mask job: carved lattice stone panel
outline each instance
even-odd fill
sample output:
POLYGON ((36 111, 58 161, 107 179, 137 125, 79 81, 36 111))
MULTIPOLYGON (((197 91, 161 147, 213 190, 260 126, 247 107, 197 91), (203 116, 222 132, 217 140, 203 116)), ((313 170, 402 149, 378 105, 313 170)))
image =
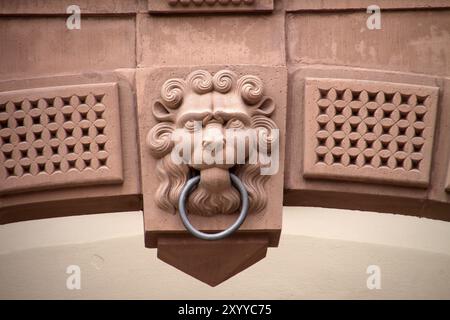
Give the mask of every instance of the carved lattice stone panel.
POLYGON ((0 92, 0 192, 20 191, 39 188, 68 187, 76 185, 113 183, 122 182, 122 169, 118 96, 118 89, 115 83, 53 87, 4 92, 0 92))
POLYGON ((148 8, 150 12, 165 13, 177 13, 184 12, 188 13, 197 12, 256 12, 273 11, 273 0, 148 0, 148 8))
POLYGON ((352 80, 330 79, 307 79, 305 91, 305 164, 304 173, 307 178, 315 177, 373 182, 380 182, 420 187, 428 185, 438 94, 438 88, 394 83, 352 80))

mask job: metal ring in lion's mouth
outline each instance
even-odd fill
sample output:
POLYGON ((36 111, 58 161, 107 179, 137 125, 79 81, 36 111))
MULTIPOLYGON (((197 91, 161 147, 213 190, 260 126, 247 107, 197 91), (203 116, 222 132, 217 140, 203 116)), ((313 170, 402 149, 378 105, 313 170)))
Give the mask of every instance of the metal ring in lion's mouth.
POLYGON ((186 201, 189 195, 200 180, 200 176, 196 176, 189 179, 181 192, 178 204, 179 204, 179 210, 180 216, 184 225, 189 232, 196 237, 205 240, 217 240, 225 238, 229 236, 235 232, 242 224, 247 216, 249 205, 248 193, 240 179, 232 173, 230 173, 230 177, 233 184, 238 190, 240 194, 241 198, 241 208, 239 216, 237 220, 228 228, 220 232, 211 234, 202 232, 196 229, 190 222, 187 216, 186 209, 186 201))

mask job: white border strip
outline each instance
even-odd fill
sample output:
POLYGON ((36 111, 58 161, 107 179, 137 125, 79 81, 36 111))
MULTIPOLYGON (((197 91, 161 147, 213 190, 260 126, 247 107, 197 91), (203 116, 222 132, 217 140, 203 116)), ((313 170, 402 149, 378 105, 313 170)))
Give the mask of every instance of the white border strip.
MULTIPOLYGON (((283 234, 357 242, 408 248, 450 255, 450 222, 446 222, 408 216, 358 211, 304 207, 285 207, 283 215, 283 234)), ((14 223, 0 226, 0 254, 43 247, 89 243, 106 240, 138 236, 143 238, 143 219, 142 212, 125 212, 121 213, 100 214, 38 220, 14 223)))

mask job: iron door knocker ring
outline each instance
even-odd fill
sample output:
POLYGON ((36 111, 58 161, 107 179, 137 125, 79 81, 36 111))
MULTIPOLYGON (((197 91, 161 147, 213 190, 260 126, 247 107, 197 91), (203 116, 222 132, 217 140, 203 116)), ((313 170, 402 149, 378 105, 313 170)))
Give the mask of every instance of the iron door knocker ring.
POLYGON ((190 222, 187 216, 185 204, 188 196, 200 180, 200 176, 195 176, 189 179, 181 192, 178 204, 179 204, 179 210, 180 216, 184 225, 189 232, 196 237, 205 240, 217 240, 222 239, 230 235, 236 231, 242 224, 247 216, 249 205, 248 193, 241 181, 237 176, 230 172, 230 177, 233 185, 237 188, 240 194, 241 198, 241 210, 238 219, 227 229, 217 233, 211 234, 202 232, 196 229, 190 222))

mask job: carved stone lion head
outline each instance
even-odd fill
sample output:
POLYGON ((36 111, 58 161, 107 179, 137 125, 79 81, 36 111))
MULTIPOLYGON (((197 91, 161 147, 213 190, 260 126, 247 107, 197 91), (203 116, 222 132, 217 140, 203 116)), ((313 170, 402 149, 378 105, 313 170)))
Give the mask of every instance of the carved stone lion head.
MULTIPOLYGON (((186 79, 175 78, 167 80, 162 86, 160 98, 153 105, 153 115, 159 121, 148 133, 146 142, 153 156, 158 159, 156 174, 160 181, 155 197, 158 206, 167 211, 176 212, 181 190, 191 176, 199 173, 201 177, 198 187, 190 195, 187 206, 190 213, 204 215, 227 214, 237 212, 240 205, 239 193, 230 183, 229 172, 233 172, 241 179, 249 195, 249 212, 260 212, 265 206, 267 201, 264 186, 269 176, 260 174, 261 163, 240 162, 236 160, 231 163, 224 161, 176 164, 170 155, 177 143, 174 139, 174 132, 182 130, 185 135, 194 135, 200 126, 203 134, 200 143, 188 142, 193 153, 204 150, 218 143, 223 156, 237 148, 234 144, 224 140, 226 129, 243 130, 253 129, 263 135, 259 135, 269 150, 274 140, 273 129, 277 129, 276 124, 269 118, 275 108, 273 100, 264 95, 263 83, 257 76, 245 75, 239 78, 236 73, 228 70, 221 70, 213 75, 203 70, 198 70, 189 74, 186 79)), ((245 144, 245 148, 249 149, 249 144, 245 144)), ((247 149, 246 157, 250 154, 247 149)))

